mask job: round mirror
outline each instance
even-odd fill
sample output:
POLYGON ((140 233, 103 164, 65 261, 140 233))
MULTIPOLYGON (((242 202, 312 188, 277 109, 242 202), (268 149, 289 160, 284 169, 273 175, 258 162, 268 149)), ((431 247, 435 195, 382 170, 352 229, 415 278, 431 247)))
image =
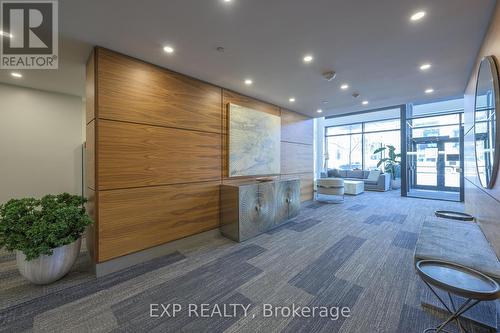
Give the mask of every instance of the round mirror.
POLYGON ((499 108, 500 99, 499 95, 498 74, 496 63, 492 55, 482 59, 479 69, 476 84, 475 101, 474 126, 476 164, 478 176, 483 187, 488 188, 492 188, 494 184, 499 165, 500 154, 495 151, 500 142, 500 134, 498 133, 499 119, 496 114, 499 108))

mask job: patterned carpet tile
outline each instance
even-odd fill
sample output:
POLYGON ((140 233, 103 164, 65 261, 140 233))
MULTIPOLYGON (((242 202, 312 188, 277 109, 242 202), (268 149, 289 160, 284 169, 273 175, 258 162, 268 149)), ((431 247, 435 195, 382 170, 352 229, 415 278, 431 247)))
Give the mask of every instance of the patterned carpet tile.
POLYGON ((289 281, 289 283, 308 292, 313 295, 316 295, 324 289, 328 288, 332 282, 336 279, 334 275, 341 265, 347 261, 363 243, 366 240, 351 236, 346 236, 326 250, 320 257, 313 261, 303 270, 289 281))
POLYGON ((307 219, 305 220, 296 222, 292 222, 285 225, 287 229, 299 232, 302 232, 322 222, 321 220, 315 219, 307 219))
POLYGON ((368 206, 361 204, 355 204, 347 208, 347 210, 352 211, 360 211, 366 208, 368 206))
POLYGON ((239 304, 252 305, 248 299, 235 291, 238 287, 263 272, 245 261, 265 252, 263 248, 253 245, 249 245, 230 254, 200 267, 185 274, 127 299, 112 306, 113 311, 121 329, 131 331, 146 330, 151 331, 166 331, 170 332, 189 331, 194 327, 206 329, 213 328, 206 332, 220 331, 239 319, 234 317, 229 320, 215 316, 213 322, 209 323, 206 318, 190 317, 189 309, 194 305, 199 306, 203 304, 217 304, 222 307, 231 304, 239 304), (181 310, 176 317, 156 318, 150 318, 149 304, 178 304, 181 310))
POLYGON ((94 279, 50 294, 35 298, 27 302, 19 304, 15 306, 9 307, 0 311, 0 332, 4 331, 9 332, 17 331, 21 329, 26 329, 32 326, 34 317, 38 314, 58 307, 62 305, 87 296, 140 275, 156 268, 165 266, 184 259, 185 257, 181 254, 177 252, 158 258, 106 276, 101 278, 94 279))
POLYGON ((307 309, 316 309, 317 313, 313 316, 305 317, 300 314, 291 321, 282 331, 287 333, 302 332, 318 333, 321 332, 341 332, 341 328, 344 322, 352 315, 351 310, 354 306, 363 290, 364 289, 344 280, 334 278, 330 280, 330 284, 324 288, 324 290, 307 305, 307 309))
POLYGON ((403 231, 399 231, 396 235, 391 244, 394 246, 410 250, 414 250, 415 248, 418 237, 418 234, 411 232, 403 231))
MULTIPOLYGON (((346 196, 343 204, 308 202, 295 219, 276 229, 239 244, 222 238, 201 244, 193 244, 191 248, 97 279, 90 275, 82 259, 65 278, 49 286, 39 287, 25 282, 15 270, 15 257, 0 251, 0 332, 43 332, 209 332, 217 333, 264 332, 269 333, 292 332, 387 333, 416 333, 441 321, 443 315, 420 307, 420 299, 427 291, 421 288, 413 267, 413 250, 423 220, 432 218, 436 209, 463 211, 463 205, 459 203, 426 200, 401 198, 397 191, 382 192, 367 192, 361 196, 346 196), (151 317, 151 304, 165 305, 176 303, 186 308, 191 303, 197 305, 204 303, 228 308, 233 304, 244 304, 248 309, 237 308, 234 316, 189 317, 184 310, 175 317, 151 317), (339 316, 336 320, 319 317, 291 317, 282 313, 263 319, 262 312, 267 303, 276 307, 299 306, 335 308, 350 308, 350 317, 339 316)), ((465 323, 470 333, 484 333, 484 329, 465 323)), ((494 316, 490 309, 477 308, 485 316, 494 316)))

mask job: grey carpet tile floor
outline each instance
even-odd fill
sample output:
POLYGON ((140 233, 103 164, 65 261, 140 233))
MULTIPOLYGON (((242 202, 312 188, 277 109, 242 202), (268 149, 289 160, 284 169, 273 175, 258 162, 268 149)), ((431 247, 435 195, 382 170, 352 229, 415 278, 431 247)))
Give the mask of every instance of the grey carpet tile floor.
MULTIPOLYGON (((86 253, 82 253, 72 271, 64 278, 49 286, 32 286, 17 273, 14 256, 0 251, 0 332, 264 332, 409 332, 419 332, 443 319, 443 313, 420 307, 420 299, 426 291, 413 270, 413 251, 419 230, 424 220, 440 221, 432 215, 435 209, 463 210, 463 204, 453 202, 433 201, 400 197, 397 191, 383 193, 367 192, 360 196, 346 196, 343 204, 305 203, 299 216, 287 224, 239 244, 218 236, 202 244, 191 244, 170 255, 97 279, 92 276, 86 253), (324 316, 292 316, 284 310, 295 307, 311 309, 348 309, 348 315, 335 317, 331 314, 324 316), (189 310, 190 306, 200 307, 207 303, 210 311, 228 311, 209 319, 189 310), (177 304, 183 309, 174 317, 169 317, 161 311, 169 304, 177 304), (234 304, 240 304, 246 308, 234 308, 234 304)), ((466 321, 470 333, 487 331, 466 321)))

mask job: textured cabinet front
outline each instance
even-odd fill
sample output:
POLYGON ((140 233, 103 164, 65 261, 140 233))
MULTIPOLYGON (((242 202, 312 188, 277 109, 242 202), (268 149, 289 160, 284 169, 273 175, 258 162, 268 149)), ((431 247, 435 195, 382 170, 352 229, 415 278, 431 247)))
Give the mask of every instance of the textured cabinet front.
POLYGON ((283 181, 234 185, 221 185, 221 222, 220 229, 222 234, 231 239, 240 242, 267 231, 285 222, 299 213, 300 205, 300 180, 285 180, 283 181))
POLYGON ((276 226, 295 216, 298 215, 300 208, 300 180, 290 180, 288 181, 283 181, 276 183, 276 195, 277 209, 276 226))
POLYGON ((274 220, 276 212, 275 197, 275 183, 262 183, 264 184, 244 186, 240 187, 239 198, 239 222, 240 220, 239 235, 240 239, 248 239, 268 230, 273 227, 274 220))

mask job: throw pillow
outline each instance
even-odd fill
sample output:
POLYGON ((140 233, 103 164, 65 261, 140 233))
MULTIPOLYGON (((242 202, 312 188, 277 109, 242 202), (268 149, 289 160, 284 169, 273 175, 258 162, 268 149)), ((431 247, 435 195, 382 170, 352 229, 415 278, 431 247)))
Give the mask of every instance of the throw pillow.
POLYGON ((334 178, 340 178, 341 176, 338 169, 335 168, 333 169, 328 170, 328 176, 334 178))
POLYGON ((378 181, 379 175, 380 177, 381 171, 379 170, 371 170, 367 178, 368 181, 378 181))

